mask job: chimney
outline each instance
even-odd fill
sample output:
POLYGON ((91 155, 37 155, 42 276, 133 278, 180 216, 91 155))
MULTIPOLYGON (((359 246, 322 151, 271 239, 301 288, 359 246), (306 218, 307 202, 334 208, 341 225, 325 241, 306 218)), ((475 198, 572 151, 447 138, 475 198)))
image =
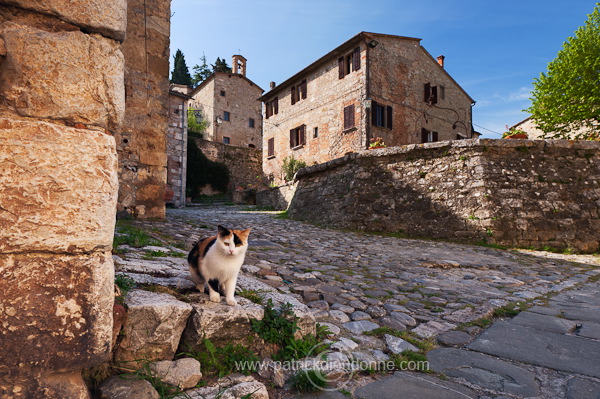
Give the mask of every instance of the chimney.
POLYGON ((246 61, 247 61, 243 56, 239 55, 233 55, 232 58, 232 73, 235 74, 241 74, 242 76, 246 76, 246 61))
POLYGON ((443 55, 441 55, 437 57, 437 61, 439 65, 443 68, 444 68, 444 64, 445 56, 443 55))
POLYGON ((276 83, 273 81, 271 81, 270 84, 270 89, 272 90, 276 87, 276 83))

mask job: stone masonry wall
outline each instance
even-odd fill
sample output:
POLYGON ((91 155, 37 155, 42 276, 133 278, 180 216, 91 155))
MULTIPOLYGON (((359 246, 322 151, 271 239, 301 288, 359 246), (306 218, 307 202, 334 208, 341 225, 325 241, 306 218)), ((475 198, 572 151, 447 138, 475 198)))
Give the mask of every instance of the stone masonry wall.
POLYGON ((238 147, 201 139, 195 139, 197 146, 210 160, 226 164, 229 169, 231 178, 228 191, 232 191, 239 188, 248 189, 264 188, 266 183, 263 177, 262 170, 262 150, 245 147, 238 147))
POLYGON ((0 1, 0 340, 0 398, 88 398, 89 394, 81 377, 81 370, 102 363, 111 350, 114 269, 111 255, 118 187, 115 138, 122 124, 124 112, 124 59, 120 49, 126 26, 126 0, 96 2, 48 0, 44 1, 0 1))
POLYGON ((457 141, 395 147, 353 154, 324 164, 306 168, 298 172, 298 187, 288 210, 291 218, 337 227, 357 230, 404 233, 409 235, 465 241, 478 241, 523 247, 538 247, 572 248, 579 251, 589 252, 598 250, 600 241, 600 143, 582 141, 534 140, 462 140, 457 141))
POLYGON ((187 151, 187 102, 186 98, 173 94, 169 94, 169 125, 167 133, 167 183, 173 191, 173 196, 171 203, 176 207, 180 207, 185 206, 186 194, 187 151))
POLYGON ((163 218, 165 214, 165 204, 164 199, 167 161, 166 150, 166 134, 168 127, 168 115, 170 20, 170 0, 129 0, 127 8, 127 35, 122 47, 125 60, 126 113, 122 130, 116 137, 117 148, 119 156, 119 197, 118 210, 120 216, 133 216, 139 218, 163 218))

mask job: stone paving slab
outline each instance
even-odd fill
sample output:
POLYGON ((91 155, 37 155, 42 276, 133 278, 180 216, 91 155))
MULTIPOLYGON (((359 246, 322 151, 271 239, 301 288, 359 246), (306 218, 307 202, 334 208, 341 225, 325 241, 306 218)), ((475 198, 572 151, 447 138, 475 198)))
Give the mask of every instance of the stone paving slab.
POLYGON ((572 372, 593 377, 600 378, 600 342, 573 336, 562 335, 521 326, 510 322, 497 322, 466 347, 469 349, 497 356, 508 359, 568 372, 572 372))
POLYGON ((539 395, 540 391, 534 375, 526 369, 487 355, 476 352, 452 348, 441 348, 430 351, 427 356, 431 369, 442 373, 450 377, 461 378, 488 391, 504 393, 521 397, 534 397, 539 395))
POLYGON ((479 395, 470 389, 452 382, 444 381, 422 374, 403 372, 397 372, 392 375, 381 380, 355 390, 354 396, 358 398, 371 399, 454 399, 479 398, 479 395))
POLYGON ((563 334, 574 331, 576 327, 576 322, 562 318, 554 317, 525 311, 518 314, 518 315, 511 319, 511 323, 523 326, 555 333, 559 334, 563 334))
POLYGON ((566 395, 566 399, 596 399, 600 398, 600 383, 586 379, 578 377, 573 377, 567 384, 566 395))

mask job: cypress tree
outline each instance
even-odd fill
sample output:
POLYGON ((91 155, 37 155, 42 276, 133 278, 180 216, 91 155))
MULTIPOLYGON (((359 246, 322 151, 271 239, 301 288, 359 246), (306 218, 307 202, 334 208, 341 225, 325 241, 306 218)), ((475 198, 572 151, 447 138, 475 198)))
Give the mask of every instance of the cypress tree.
POLYGON ((191 86, 192 84, 192 79, 185 61, 184 55, 181 50, 178 49, 174 57, 174 65, 172 73, 170 82, 172 83, 191 86))

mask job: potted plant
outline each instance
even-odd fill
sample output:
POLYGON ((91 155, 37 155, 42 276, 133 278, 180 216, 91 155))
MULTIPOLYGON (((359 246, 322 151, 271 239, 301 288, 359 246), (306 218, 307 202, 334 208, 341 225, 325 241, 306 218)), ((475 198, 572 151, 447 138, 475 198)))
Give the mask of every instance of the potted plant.
POLYGON ((518 129, 511 128, 503 134, 502 138, 507 139, 528 139, 528 136, 526 132, 522 130, 518 129))
POLYGON ((369 149, 385 148, 387 146, 386 145, 381 137, 377 137, 375 138, 371 138, 370 140, 369 149))

